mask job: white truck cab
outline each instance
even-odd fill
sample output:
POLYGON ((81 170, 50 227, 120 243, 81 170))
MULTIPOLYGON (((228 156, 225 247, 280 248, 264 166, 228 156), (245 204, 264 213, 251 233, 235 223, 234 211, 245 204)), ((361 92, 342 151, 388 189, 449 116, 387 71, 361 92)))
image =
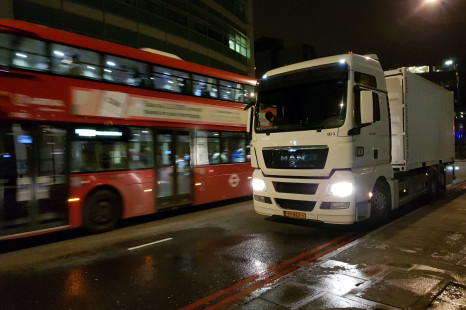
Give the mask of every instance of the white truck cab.
POLYGON ((446 166, 454 162, 453 105, 452 94, 441 87, 401 69, 386 76, 376 56, 366 56, 347 54, 306 61, 269 71, 258 83, 255 106, 251 110, 251 128, 252 134, 251 163, 256 169, 253 175, 254 208, 258 214, 274 215, 339 224, 348 224, 367 219, 377 223, 386 218, 390 211, 402 203, 426 193, 436 196, 439 190, 451 181, 446 166), (413 84, 408 97, 407 81, 413 84), (442 152, 437 146, 441 142, 445 147, 442 152), (425 91, 431 94, 426 100, 425 91))

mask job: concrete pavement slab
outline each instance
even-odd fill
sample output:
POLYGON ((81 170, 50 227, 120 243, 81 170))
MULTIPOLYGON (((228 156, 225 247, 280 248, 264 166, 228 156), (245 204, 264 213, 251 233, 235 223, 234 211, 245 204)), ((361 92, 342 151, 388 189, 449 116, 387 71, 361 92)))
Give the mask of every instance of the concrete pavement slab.
POLYGON ((332 253, 302 267, 271 284, 259 294, 253 294, 230 305, 228 309, 275 309, 267 306, 290 309, 439 309, 466 310, 466 184, 456 192, 435 202, 420 207, 332 253))

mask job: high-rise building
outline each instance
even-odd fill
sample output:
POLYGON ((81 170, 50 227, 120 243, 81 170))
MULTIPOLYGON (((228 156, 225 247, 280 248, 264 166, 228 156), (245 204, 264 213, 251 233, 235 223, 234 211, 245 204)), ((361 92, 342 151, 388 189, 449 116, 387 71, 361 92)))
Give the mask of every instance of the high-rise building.
POLYGON ((256 70, 255 77, 260 78, 268 71, 275 68, 316 58, 313 45, 301 44, 285 48, 283 40, 281 39, 267 37, 263 37, 256 40, 254 44, 255 62, 256 70))
POLYGON ((254 59, 253 44, 252 0, 2 0, 0 4, 0 17, 23 20, 139 48, 151 48, 176 55, 185 60, 245 75, 253 76, 254 59))

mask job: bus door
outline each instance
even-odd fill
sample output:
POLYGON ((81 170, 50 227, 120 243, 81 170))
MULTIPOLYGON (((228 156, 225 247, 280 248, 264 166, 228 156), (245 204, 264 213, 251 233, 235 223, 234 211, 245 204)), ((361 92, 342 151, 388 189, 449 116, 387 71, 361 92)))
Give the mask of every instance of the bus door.
POLYGON ((156 146, 156 165, 157 173, 156 177, 157 191, 157 204, 158 208, 174 207, 193 203, 193 174, 191 166, 190 137, 188 131, 160 131, 157 133, 156 146))
POLYGON ((66 129, 47 125, 31 126, 24 124, 1 125, 0 132, 0 235, 7 235, 28 232, 62 226, 67 224, 67 178, 65 172, 65 151, 66 129))

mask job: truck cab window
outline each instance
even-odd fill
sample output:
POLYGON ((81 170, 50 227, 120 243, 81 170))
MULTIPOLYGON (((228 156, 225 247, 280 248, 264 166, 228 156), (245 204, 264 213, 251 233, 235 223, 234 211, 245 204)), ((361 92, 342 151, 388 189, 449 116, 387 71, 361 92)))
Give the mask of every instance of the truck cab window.
POLYGON ((375 76, 359 72, 355 72, 355 83, 371 87, 376 88, 377 88, 377 83, 376 78, 375 76))

